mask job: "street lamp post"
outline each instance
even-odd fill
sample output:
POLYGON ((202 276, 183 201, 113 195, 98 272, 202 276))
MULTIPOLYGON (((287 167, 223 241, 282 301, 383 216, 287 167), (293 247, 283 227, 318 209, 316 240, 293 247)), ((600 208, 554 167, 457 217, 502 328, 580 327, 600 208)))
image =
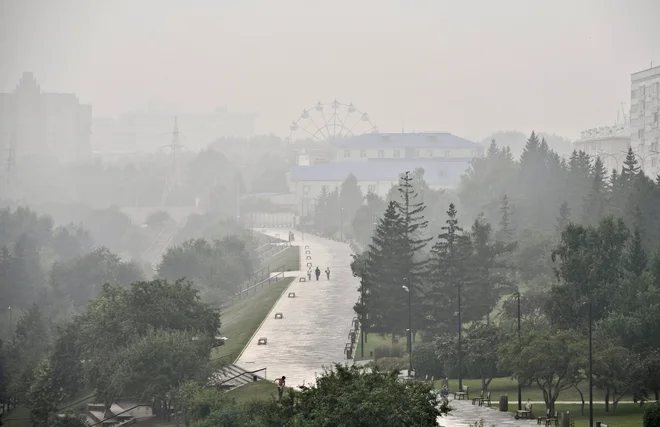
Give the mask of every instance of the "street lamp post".
POLYGON ((458 313, 457 317, 458 325, 458 373, 459 387, 459 391, 463 391, 462 384, 462 334, 461 311, 461 288, 460 284, 457 285, 458 295, 458 300, 457 298, 458 306, 458 313))
POLYGON ((589 339, 589 426, 593 427, 593 377, 592 373, 593 369, 592 348, 592 303, 593 302, 589 301, 588 305, 589 339))
MULTIPOLYGON (((408 294, 408 321, 407 340, 409 356, 409 360, 408 377, 410 377, 412 372, 412 323, 411 300, 411 291, 408 285, 404 285, 402 287, 408 294)), ((408 279, 404 277, 404 283, 408 284, 408 279)))
MULTIPOLYGON (((518 345, 520 351, 521 343, 521 314, 520 293, 516 291, 517 301, 517 325, 518 345)), ((522 390, 519 377, 518 379, 518 385, 517 389, 518 395, 518 409, 522 411, 522 390)))
POLYGON ((362 359, 364 359, 364 351, 365 337, 364 326, 366 318, 366 314, 364 309, 365 305, 365 291, 364 287, 366 282, 367 266, 367 261, 365 258, 364 262, 361 289, 361 301, 362 315, 360 321, 361 356, 362 359))

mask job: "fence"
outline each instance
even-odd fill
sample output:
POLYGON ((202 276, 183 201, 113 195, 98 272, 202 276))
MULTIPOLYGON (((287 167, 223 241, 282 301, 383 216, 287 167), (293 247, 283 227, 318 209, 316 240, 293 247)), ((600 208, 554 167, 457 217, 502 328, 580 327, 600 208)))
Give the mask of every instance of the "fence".
POLYGON ((266 379, 267 377, 267 368, 262 368, 254 371, 250 371, 242 372, 232 377, 215 384, 215 386, 222 386, 222 385, 234 380, 240 378, 244 376, 251 376, 250 380, 256 381, 255 378, 260 378, 255 374, 262 371, 263 371, 264 375, 262 379, 266 379))

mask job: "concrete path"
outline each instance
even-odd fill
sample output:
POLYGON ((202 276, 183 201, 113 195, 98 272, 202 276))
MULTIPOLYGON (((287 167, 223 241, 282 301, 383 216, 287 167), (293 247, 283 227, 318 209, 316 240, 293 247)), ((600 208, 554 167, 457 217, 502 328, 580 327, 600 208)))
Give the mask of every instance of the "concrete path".
MULTIPOLYGON (((315 382, 316 374, 323 372, 323 367, 330 367, 335 363, 346 363, 344 349, 354 315, 353 307, 358 297, 358 279, 353 276, 350 268, 351 252, 349 245, 306 234, 303 241, 301 232, 296 232, 293 245, 301 247, 301 267, 303 271, 284 274, 297 277, 278 301, 239 357, 235 364, 249 371, 266 367, 268 380, 284 375, 287 377, 287 385, 294 387, 315 382), (328 266, 332 272, 329 282, 323 272, 319 281, 312 277, 312 281, 298 282, 299 277, 307 278, 307 262, 311 262, 314 269, 318 266, 322 273, 328 266), (267 337, 267 345, 256 345, 260 337, 267 337), (283 319, 274 319, 276 312, 283 313, 283 319), (295 298, 288 298, 288 292, 295 292, 295 298), (305 254, 305 246, 309 246, 310 254, 305 254), (312 260, 306 260, 306 256, 311 256, 312 260)), ((268 229, 265 234, 287 236, 289 229, 268 229)))
POLYGON ((448 416, 438 417, 438 425, 446 427, 467 427, 471 424, 483 419, 484 423, 484 427, 489 427, 493 426, 500 427, 526 427, 537 426, 537 420, 515 420, 514 415, 509 412, 504 412, 485 406, 472 405, 471 400, 461 400, 459 401, 450 399, 449 404, 453 409, 448 416))

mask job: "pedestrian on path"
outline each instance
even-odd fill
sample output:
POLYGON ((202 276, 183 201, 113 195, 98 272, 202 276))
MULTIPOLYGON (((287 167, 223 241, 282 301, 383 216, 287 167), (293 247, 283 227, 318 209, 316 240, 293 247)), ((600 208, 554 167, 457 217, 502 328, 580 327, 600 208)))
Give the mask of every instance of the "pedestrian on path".
POLYGON ((327 280, 331 279, 330 278, 330 270, 328 266, 325 271, 325 272, 327 276, 327 280))
POLYGON ((318 282, 321 272, 318 266, 317 267, 315 271, 316 279, 318 282))
POLYGON ((278 385, 278 389, 279 401, 281 401, 286 382, 286 377, 284 376, 280 377, 282 378, 277 378, 274 382, 278 385))
POLYGON ((307 271, 308 281, 311 281, 312 273, 312 269, 310 266, 307 271))

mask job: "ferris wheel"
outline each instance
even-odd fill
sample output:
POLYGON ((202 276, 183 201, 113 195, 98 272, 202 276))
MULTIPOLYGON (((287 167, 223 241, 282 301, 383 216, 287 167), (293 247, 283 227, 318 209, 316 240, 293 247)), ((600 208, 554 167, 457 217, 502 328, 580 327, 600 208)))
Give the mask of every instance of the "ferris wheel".
POLYGON ((299 118, 292 122, 288 139, 291 142, 302 139, 311 139, 317 142, 326 143, 365 133, 378 132, 377 128, 371 121, 368 113, 358 110, 352 103, 346 104, 334 100, 333 102, 324 104, 319 102, 312 108, 304 109, 299 118))

